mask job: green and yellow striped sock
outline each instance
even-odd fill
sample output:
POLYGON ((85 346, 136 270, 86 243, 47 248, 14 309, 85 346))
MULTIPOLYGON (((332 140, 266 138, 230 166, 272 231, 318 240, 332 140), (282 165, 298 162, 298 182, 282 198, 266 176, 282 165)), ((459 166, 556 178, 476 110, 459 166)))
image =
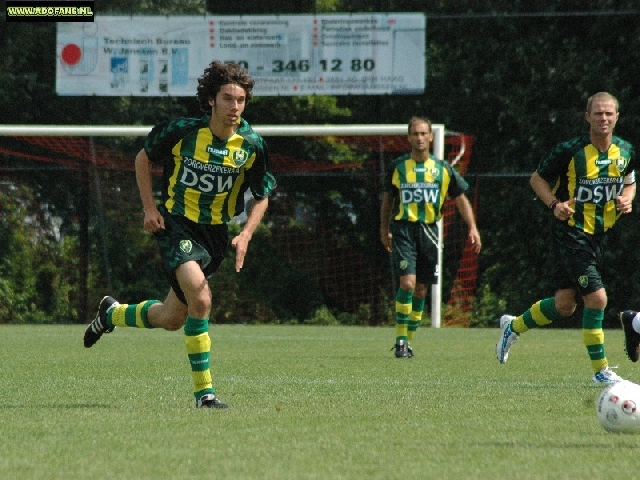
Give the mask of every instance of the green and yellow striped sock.
POLYGON ((425 302, 425 298, 412 298, 412 309, 408 319, 408 343, 412 342, 417 330, 421 323, 425 302))
POLYGON ((583 311, 583 318, 582 322, 583 332, 583 339, 588 352, 593 370, 597 373, 608 365, 604 347, 604 333, 602 327, 604 316, 604 310, 594 309, 585 307, 583 311))
POLYGON ((528 331, 529 329, 550 324, 554 321, 561 319, 562 317, 556 309, 555 306, 555 299, 551 297, 537 302, 521 315, 515 318, 512 323, 511 327, 513 331, 519 334, 528 331))
POLYGON ((120 304, 112 308, 107 314, 107 326, 131 327, 148 329, 155 328, 148 323, 148 310, 152 304, 159 303, 159 300, 150 300, 135 304, 120 304))
POLYGON ((211 342, 208 331, 208 319, 198 319, 188 316, 184 328, 185 340, 187 352, 191 367, 194 386, 194 395, 197 402, 204 394, 211 393, 215 394, 212 384, 212 379, 210 369, 210 354, 211 342))
POLYGON ((408 337, 408 329, 409 317, 412 307, 412 299, 413 291, 407 291, 401 288, 397 290, 395 308, 396 330, 396 344, 400 341, 407 341, 408 337))

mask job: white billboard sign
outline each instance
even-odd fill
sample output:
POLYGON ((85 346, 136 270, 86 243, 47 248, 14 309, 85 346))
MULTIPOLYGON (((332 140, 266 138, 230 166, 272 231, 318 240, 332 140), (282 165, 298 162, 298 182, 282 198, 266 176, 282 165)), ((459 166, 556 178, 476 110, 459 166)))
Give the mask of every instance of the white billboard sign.
POLYGON ((95 22, 58 22, 57 45, 56 92, 61 95, 135 96, 195 96, 198 78, 211 61, 236 62, 245 67, 256 81, 254 96, 298 95, 393 94, 411 94, 424 92, 426 63, 426 22, 424 14, 404 13, 375 13, 371 14, 350 14, 259 16, 199 16, 149 17, 95 16, 95 22))

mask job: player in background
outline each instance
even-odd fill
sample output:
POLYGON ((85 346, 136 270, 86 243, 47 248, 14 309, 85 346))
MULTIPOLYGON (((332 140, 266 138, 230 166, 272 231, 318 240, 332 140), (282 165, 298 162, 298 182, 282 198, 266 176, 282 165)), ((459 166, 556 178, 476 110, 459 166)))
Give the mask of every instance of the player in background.
POLYGON ((425 117, 411 117, 408 126, 408 140, 412 151, 393 160, 388 168, 384 182, 384 192, 381 207, 381 242, 388 252, 392 252, 392 263, 399 273, 399 288, 396 294, 395 311, 396 329, 395 354, 397 358, 413 357, 411 343, 421 322, 428 285, 434 283, 438 259, 438 228, 437 221, 441 218, 445 201, 448 196, 455 197, 457 208, 469 228, 469 237, 477 254, 481 248, 481 240, 471 205, 465 194, 468 188, 467 182, 446 162, 436 158, 430 154, 430 146, 433 140, 431 121, 425 117))
POLYGON ((577 306, 577 294, 582 297, 584 304, 582 321, 583 337, 594 373, 592 380, 599 385, 613 383, 623 380, 609 368, 604 346, 603 320, 607 297, 599 269, 607 245, 608 233, 622 214, 630 213, 636 192, 635 175, 635 153, 631 144, 613 134, 619 115, 618 100, 609 93, 601 92, 589 97, 586 108, 585 118, 589 125, 589 133, 560 144, 542 161, 529 180, 533 190, 554 217, 552 224, 553 241, 560 254, 561 263, 554 277, 555 296, 540 300, 518 317, 503 315, 500 320, 500 338, 496 346, 496 355, 500 363, 506 363, 511 347, 522 333, 571 315, 577 306))
POLYGON ((102 299, 96 316, 86 330, 84 337, 84 347, 92 347, 104 333, 110 333, 115 327, 158 328, 174 331, 184 327, 186 348, 191 367, 196 407, 201 408, 228 408, 216 396, 209 367, 210 357, 209 317, 212 303, 212 294, 208 281, 222 261, 229 244, 227 222, 244 210, 244 193, 249 188, 255 200, 242 231, 232 239, 231 245, 236 251, 235 264, 236 272, 242 268, 249 242, 268 206, 268 197, 277 183, 269 170, 267 148, 264 141, 241 116, 252 95, 254 80, 238 65, 212 62, 198 80, 197 99, 204 116, 200 118, 181 118, 160 123, 153 128, 135 160, 135 171, 144 211, 144 229, 156 236, 163 265, 171 287, 164 301, 147 300, 137 304, 121 304, 108 295, 102 299), (157 206, 153 196, 151 168, 152 162, 163 168, 162 203, 157 206))

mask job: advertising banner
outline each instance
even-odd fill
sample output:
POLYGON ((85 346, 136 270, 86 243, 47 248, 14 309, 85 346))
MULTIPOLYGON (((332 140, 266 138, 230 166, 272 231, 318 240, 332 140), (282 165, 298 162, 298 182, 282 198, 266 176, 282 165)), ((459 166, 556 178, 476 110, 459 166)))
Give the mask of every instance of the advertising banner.
POLYGON ((59 95, 138 96, 195 96, 198 78, 211 61, 235 62, 245 67, 256 81, 254 92, 255 96, 302 95, 393 94, 415 94, 424 92, 426 69, 426 22, 424 14, 407 13, 369 14, 349 14, 258 16, 95 16, 94 22, 60 22, 57 28, 57 47, 56 90, 59 95))

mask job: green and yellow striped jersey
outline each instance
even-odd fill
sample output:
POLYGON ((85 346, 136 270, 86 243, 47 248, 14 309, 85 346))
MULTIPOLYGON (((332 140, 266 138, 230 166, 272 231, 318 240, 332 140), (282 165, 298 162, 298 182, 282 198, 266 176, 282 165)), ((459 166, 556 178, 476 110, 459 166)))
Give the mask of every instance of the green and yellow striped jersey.
POLYGON ((402 220, 432 224, 441 218, 445 201, 447 196, 456 197, 468 190, 468 182, 447 163, 430 155, 428 160, 423 163, 417 163, 408 152, 392 161, 386 173, 384 188, 386 192, 399 199, 398 211, 394 213, 394 220, 402 220))
POLYGON ((635 153, 632 145, 619 137, 614 136, 608 150, 602 153, 592 144, 588 134, 560 144, 545 158, 541 161, 537 169, 538 174, 550 184, 556 197, 562 202, 575 198, 576 202, 573 207, 576 212, 568 219, 568 224, 589 234, 599 234, 605 232, 614 225, 620 214, 616 209, 616 197, 622 193, 626 175, 630 183, 635 182, 635 153))
POLYGON ((163 167, 163 203, 169 213, 185 217, 199 224, 219 224, 226 223, 244 210, 244 194, 249 187, 254 197, 259 199, 268 196, 277 184, 269 169, 267 144, 242 118, 235 133, 227 139, 218 139, 212 133, 209 126, 210 116, 200 118, 181 118, 160 123, 152 129, 144 144, 144 148, 151 161, 163 167))

